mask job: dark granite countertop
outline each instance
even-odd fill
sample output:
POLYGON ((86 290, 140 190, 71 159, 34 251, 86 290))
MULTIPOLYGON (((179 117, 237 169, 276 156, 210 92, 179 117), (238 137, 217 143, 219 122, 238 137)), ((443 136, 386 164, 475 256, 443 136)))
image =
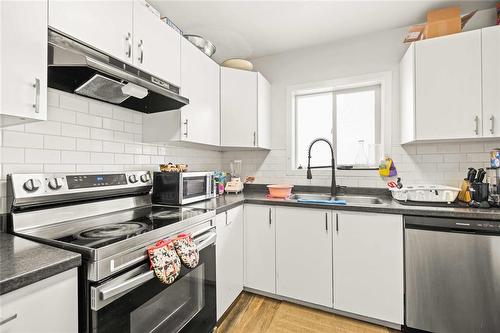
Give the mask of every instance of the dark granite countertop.
POLYGON ((39 243, 6 233, 0 231, 0 295, 7 293, 68 270, 81 265, 81 255, 77 253, 72 252, 39 243))
MULTIPOLYGON (((246 191, 242 194, 227 194, 208 201, 193 204, 189 206, 211 209, 215 209, 217 214, 221 213, 244 203, 258 204, 315 208, 348 211, 370 212, 392 214, 435 217, 476 219, 500 221, 500 209, 496 208, 483 209, 479 209, 463 207, 439 207, 427 206, 405 205, 400 203, 388 196, 385 190, 377 191, 373 189, 368 189, 365 193, 358 191, 345 194, 347 195, 375 196, 381 200, 384 204, 372 205, 351 204, 343 206, 306 203, 300 203, 293 200, 283 199, 270 199, 266 198, 266 192, 262 191, 246 191)), ((306 192, 303 187, 299 192, 306 192)), ((324 191, 318 191, 318 193, 324 193, 324 191)))

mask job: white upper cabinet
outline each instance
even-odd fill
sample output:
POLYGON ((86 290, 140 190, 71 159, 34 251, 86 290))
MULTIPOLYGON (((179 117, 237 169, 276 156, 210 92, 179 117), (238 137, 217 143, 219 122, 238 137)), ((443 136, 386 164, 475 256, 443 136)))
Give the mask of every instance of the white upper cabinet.
POLYGON ((239 206, 216 216, 217 240, 217 263, 216 267, 217 271, 216 287, 217 295, 217 319, 220 319, 225 312, 243 290, 243 223, 244 219, 243 212, 243 206, 239 206))
POLYGON ((500 57, 500 27, 497 26, 416 42, 410 46, 400 63, 400 82, 401 144, 419 141, 500 137, 500 70, 498 64, 500 57))
POLYGON ((259 73, 229 68, 221 67, 221 146, 228 147, 240 147, 244 148, 249 147, 270 148, 270 86, 266 79, 259 73))
POLYGON ((331 218, 332 214, 330 210, 277 207, 276 212, 276 293, 279 295, 327 307, 332 307, 332 229, 331 218))
POLYGON ((0 47, 1 51, 0 60, 0 127, 8 126, 38 120, 46 120, 47 114, 47 1, 0 1, 0 47))
POLYGON ((276 229, 275 214, 275 209, 269 206, 259 205, 244 205, 244 286, 250 288, 274 294, 276 292, 275 277, 276 272, 275 259, 275 233, 276 229))
POLYGON ((108 54, 125 62, 133 63, 132 55, 134 48, 132 37, 133 31, 133 0, 109 1, 89 1, 77 0, 73 1, 61 0, 50 0, 49 5, 49 26, 86 44, 108 54))
POLYGON ((416 136, 418 140, 475 138, 482 135, 481 116, 481 30, 477 30, 448 36, 416 42, 415 49, 416 96, 416 136))
POLYGON ((416 140, 415 131, 415 43, 411 43, 400 63, 400 123, 401 143, 403 144, 416 140))
POLYGON ((499 63, 500 57, 500 26, 488 27, 482 30, 482 67, 483 89, 483 119, 482 124, 484 137, 500 137, 500 67, 499 63))
POLYGON ((186 39, 182 37, 181 48, 181 94, 189 99, 190 103, 181 109, 182 114, 181 116, 182 128, 181 139, 185 141, 218 146, 220 143, 220 66, 202 52, 190 42, 186 39))
POLYGON ((185 142, 215 146, 220 146, 220 66, 198 49, 185 38, 181 38, 181 95, 189 99, 189 104, 183 107, 178 111, 162 112, 146 115, 143 122, 143 138, 144 142, 167 143, 185 142))
POLYGON ((176 86, 180 86, 180 42, 181 36, 166 24, 148 8, 144 0, 96 1, 84 1, 50 0, 49 7, 49 26, 54 29, 90 46, 125 62, 133 65, 151 74, 176 86))
POLYGON ((180 56, 180 50, 181 36, 151 12, 144 0, 134 0, 133 11, 133 52, 134 64, 145 71, 166 81, 176 86, 180 86, 180 67, 181 63, 180 56))
POLYGON ((334 309, 398 324, 403 324, 403 225, 402 216, 396 215, 339 212, 336 221, 333 244, 334 298, 334 309))

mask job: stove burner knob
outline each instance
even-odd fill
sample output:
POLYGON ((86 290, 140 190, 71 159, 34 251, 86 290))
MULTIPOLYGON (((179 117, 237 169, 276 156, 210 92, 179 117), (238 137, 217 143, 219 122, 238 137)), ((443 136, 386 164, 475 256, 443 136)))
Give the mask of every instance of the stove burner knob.
POLYGON ((131 174, 133 175, 130 175, 128 179, 129 179, 129 182, 133 184, 138 182, 138 180, 135 174, 131 174))
POLYGON ((37 191, 40 187, 41 185, 41 181, 37 179, 29 179, 29 180, 25 182, 23 186, 26 191, 29 192, 33 192, 37 191))
POLYGON ((60 179, 58 178, 53 178, 49 180, 48 185, 52 190, 57 190, 61 188, 62 187, 62 183, 60 179))
POLYGON ((150 179, 150 178, 149 174, 144 174, 140 176, 141 181, 144 183, 148 182, 150 179))

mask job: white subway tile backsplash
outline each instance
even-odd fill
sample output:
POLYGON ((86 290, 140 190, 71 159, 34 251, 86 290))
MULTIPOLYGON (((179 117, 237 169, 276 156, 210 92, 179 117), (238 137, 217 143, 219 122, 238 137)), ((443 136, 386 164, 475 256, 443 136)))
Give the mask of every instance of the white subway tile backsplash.
POLYGON ((49 107, 47 116, 48 120, 56 121, 64 123, 70 123, 75 124, 76 122, 76 112, 74 111, 56 108, 49 107))
POLYGON ((116 142, 110 142, 104 141, 102 144, 102 150, 103 152, 122 153, 124 152, 124 146, 126 146, 122 143, 116 142))
POLYGON ((115 107, 117 108, 113 108, 113 118, 116 119, 128 122, 134 122, 134 112, 132 111, 121 108, 115 107))
POLYGON ((119 131, 123 131, 124 129, 124 125, 123 121, 119 120, 103 118, 102 121, 102 127, 106 129, 116 130, 119 131))
POLYGON ((114 139, 115 141, 124 142, 137 142, 135 139, 134 134, 130 133, 127 133, 118 131, 114 131, 114 139))
POLYGON ((90 163, 93 164, 113 164, 114 162, 114 154, 110 153, 91 153, 91 158, 90 163))
POLYGON ((44 134, 60 135, 61 133, 61 125, 59 122, 53 121, 44 121, 42 122, 33 122, 25 125, 25 132, 31 133, 44 134))
POLYGON ((43 167, 43 172, 46 173, 60 173, 75 172, 76 168, 75 164, 44 164, 43 167))
POLYGON ((45 149, 74 150, 76 149, 76 140, 75 138, 59 136, 45 135, 43 140, 44 146, 45 149))
POLYGON ((134 164, 149 164, 150 162, 150 157, 147 155, 134 155, 134 164))
POLYGON ((90 137, 93 139, 104 140, 113 141, 114 135, 113 136, 113 131, 106 129, 95 128, 91 128, 90 131, 90 137))
POLYGON ((77 113, 76 117, 76 121, 78 125, 81 125, 89 127, 102 127, 102 125, 103 121, 101 117, 83 113, 77 113))
POLYGON ((94 102, 90 102, 92 103, 89 103, 89 113, 95 115, 107 118, 112 118, 113 116, 113 112, 112 107, 103 103, 94 102))
POLYGON ((138 144, 125 144, 125 153, 136 154, 142 154, 142 146, 138 144))
POLYGON ((0 147, 0 155, 2 163, 24 163, 24 148, 18 148, 0 147))
POLYGON ((90 136, 90 128, 83 126, 63 123, 61 128, 63 132, 61 132, 63 136, 75 137, 84 138, 89 138, 90 136))
POLYGON ((61 162, 64 163, 68 164, 73 163, 83 163, 87 164, 90 163, 90 154, 89 152, 69 151, 62 151, 61 154, 61 162))
POLYGON ((158 153, 158 148, 156 146, 148 145, 144 145, 142 148, 142 153, 146 155, 157 155, 158 153))
POLYGON ((56 150, 38 149, 25 149, 25 163, 29 163, 29 164, 33 163, 37 164, 40 163, 53 164, 57 164, 61 162, 60 151, 56 150))
POLYGON ((479 152, 483 151, 484 147, 484 144, 482 143, 476 142, 478 143, 464 143, 460 144, 460 152, 467 153, 479 152))
POLYGON ((102 141, 97 140, 85 139, 77 139, 77 150, 80 151, 85 151, 100 152, 103 150, 103 146, 102 141))
POLYGON ((50 108, 50 106, 57 107, 59 106, 59 93, 51 89, 49 89, 47 93, 47 104, 50 108))
POLYGON ((43 165, 41 164, 16 164, 4 163, 2 166, 2 179, 6 179, 7 174, 20 173, 39 173, 43 172, 43 165))
POLYGON ((43 135, 30 133, 18 132, 4 131, 3 136, 3 146, 10 147, 36 148, 43 148, 43 135))
POLYGON ((142 133, 142 125, 138 124, 131 123, 125 122, 124 125, 124 131, 129 133, 140 134, 142 133))
POLYGON ((116 164, 133 164, 134 162, 134 155, 130 154, 115 154, 114 158, 116 164))
POLYGON ((66 94, 61 94, 59 100, 59 102, 60 108, 65 109, 81 112, 86 112, 86 114, 89 110, 89 105, 88 100, 83 98, 84 97, 78 97, 74 95, 66 94))

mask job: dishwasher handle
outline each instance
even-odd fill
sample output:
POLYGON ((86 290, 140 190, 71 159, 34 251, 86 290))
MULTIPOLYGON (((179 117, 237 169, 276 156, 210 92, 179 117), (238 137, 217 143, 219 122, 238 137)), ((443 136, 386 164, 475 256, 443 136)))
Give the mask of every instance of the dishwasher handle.
POLYGON ((405 229, 418 229, 455 232, 470 233, 479 233, 496 234, 500 235, 500 223, 494 221, 465 219, 449 218, 424 217, 420 216, 405 216, 404 220, 405 222, 405 229))

